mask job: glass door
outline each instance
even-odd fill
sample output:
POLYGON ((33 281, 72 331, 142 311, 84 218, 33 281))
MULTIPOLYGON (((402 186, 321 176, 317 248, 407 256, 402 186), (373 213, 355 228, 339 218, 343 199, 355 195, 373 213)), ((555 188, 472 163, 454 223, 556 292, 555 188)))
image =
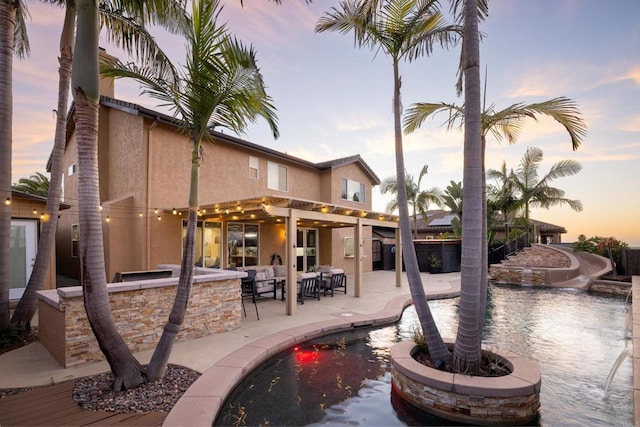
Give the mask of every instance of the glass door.
POLYGON ((318 258, 317 253, 318 233, 318 229, 313 229, 299 228, 297 231, 296 244, 297 266, 297 270, 305 272, 314 269, 318 265, 317 260, 318 258))
POLYGON ((12 220, 11 225, 9 261, 9 274, 10 300, 20 299, 24 292, 33 269, 37 250, 37 221, 25 220, 12 220))
MULTIPOLYGON (((195 265, 200 267, 217 268, 221 267, 221 238, 222 228, 220 223, 214 222, 198 221, 197 224, 195 239, 195 253, 194 255, 195 265)), ((183 220, 183 228, 182 232, 183 242, 186 235, 187 220, 183 220)))
POLYGON ((259 230, 258 225, 252 224, 246 224, 230 223, 227 227, 227 241, 229 266, 234 267, 254 266, 258 264, 259 254, 259 230))

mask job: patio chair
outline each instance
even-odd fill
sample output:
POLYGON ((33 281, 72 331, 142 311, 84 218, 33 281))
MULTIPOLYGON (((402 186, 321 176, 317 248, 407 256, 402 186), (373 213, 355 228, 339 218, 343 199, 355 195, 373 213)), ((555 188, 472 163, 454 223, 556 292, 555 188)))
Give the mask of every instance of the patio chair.
POLYGON ((298 291, 297 300, 302 304, 304 304, 305 297, 312 298, 316 300, 320 300, 319 281, 316 273, 307 273, 300 276, 298 280, 298 291))
POLYGON ((256 298, 256 281, 255 283, 256 270, 246 270, 247 277, 241 278, 241 296, 242 306, 245 317, 247 316, 246 309, 244 302, 245 299, 251 298, 252 302, 254 303, 257 317, 258 320, 260 320, 256 298))
POLYGON ((323 278, 322 285, 323 293, 325 297, 328 290, 332 298, 335 290, 339 290, 347 294, 347 282, 345 273, 341 269, 337 269, 332 271, 331 275, 323 278))

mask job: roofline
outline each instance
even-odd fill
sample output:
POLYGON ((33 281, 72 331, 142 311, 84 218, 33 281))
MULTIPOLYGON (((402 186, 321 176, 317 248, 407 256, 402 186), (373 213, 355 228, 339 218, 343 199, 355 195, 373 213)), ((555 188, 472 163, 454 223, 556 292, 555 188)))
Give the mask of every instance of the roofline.
MULTIPOLYGON (((210 130, 210 135, 214 138, 225 142, 234 146, 253 151, 303 167, 319 170, 324 170, 352 163, 358 163, 369 176, 374 185, 380 185, 381 181, 375 173, 359 154, 353 156, 317 163, 306 160, 254 143, 214 130, 210 130)), ((183 122, 175 117, 159 112, 137 104, 101 95, 100 100, 101 105, 134 115, 139 115, 170 126, 181 127, 183 122)), ((71 119, 75 106, 74 102, 69 111, 67 118, 67 142, 76 124, 71 119)), ((47 170, 50 170, 51 155, 47 163, 47 170)))

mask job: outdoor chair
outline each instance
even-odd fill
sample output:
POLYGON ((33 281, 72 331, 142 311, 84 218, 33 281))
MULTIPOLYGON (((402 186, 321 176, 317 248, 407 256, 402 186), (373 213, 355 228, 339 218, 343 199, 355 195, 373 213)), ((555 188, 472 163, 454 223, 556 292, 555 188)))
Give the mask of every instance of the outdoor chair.
POLYGON ((244 304, 244 300, 251 298, 252 302, 254 303, 257 317, 257 320, 260 320, 256 298, 256 281, 255 283, 256 270, 246 270, 247 277, 241 278, 241 296, 242 306, 245 317, 247 316, 246 312, 246 308, 244 304))
POLYGON ((322 287, 324 296, 326 296, 328 290, 332 298, 335 290, 339 290, 347 294, 347 282, 345 273, 341 270, 334 270, 329 277, 323 277, 322 283, 322 287))
POLYGON ((298 280, 298 293, 297 300, 303 305, 305 298, 311 298, 316 300, 320 300, 319 281, 316 273, 307 273, 300 276, 298 280))

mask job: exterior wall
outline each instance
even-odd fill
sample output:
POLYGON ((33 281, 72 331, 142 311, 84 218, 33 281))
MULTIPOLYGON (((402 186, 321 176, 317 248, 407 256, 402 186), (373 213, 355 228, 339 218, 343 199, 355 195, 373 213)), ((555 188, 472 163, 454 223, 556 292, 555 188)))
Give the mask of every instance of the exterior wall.
MULTIPOLYGON (((64 368, 105 359, 89 326, 85 313, 81 287, 70 287, 41 292, 39 304, 39 334, 42 343, 64 368)), ((119 332, 131 350, 135 352, 154 347, 158 341, 173 304, 178 278, 170 278, 108 285, 111 310, 119 332)), ((190 340, 208 335, 232 331, 239 327, 241 319, 241 304, 238 278, 227 273, 224 277, 200 276, 195 279, 187 310, 187 314, 181 330, 176 337, 178 341, 190 340)))
POLYGON ((64 194, 63 201, 70 205, 70 209, 60 211, 56 236, 56 243, 57 273, 66 276, 74 278, 79 278, 80 274, 79 258, 72 256, 72 225, 78 223, 78 174, 69 175, 69 167, 74 164, 77 164, 77 146, 75 133, 68 139, 63 158, 63 182, 64 194))
MULTIPOLYGON (((100 191, 105 221, 103 226, 107 274, 109 280, 116 272, 154 269, 158 264, 167 263, 179 264, 182 256, 182 222, 187 217, 171 214, 172 208, 188 208, 189 202, 192 143, 188 137, 172 126, 150 118, 101 105, 100 113, 99 144, 100 191)), ((217 203, 271 196, 316 201, 367 210, 371 209, 372 185, 371 178, 357 162, 320 170, 294 158, 285 159, 237 145, 223 138, 202 143, 202 160, 199 171, 199 205, 203 206, 217 203), (268 164, 269 160, 288 167, 288 192, 268 189, 268 164), (366 198, 364 203, 341 200, 341 178, 348 178, 365 184, 366 198), (249 157, 258 157, 258 178, 250 178, 249 157)), ((73 206, 61 218, 57 241, 60 272, 74 278, 79 278, 79 259, 71 256, 71 240, 72 224, 78 224, 77 195, 77 175, 68 177, 68 167, 76 162, 76 142, 74 133, 70 138, 64 155, 65 175, 65 201, 73 206)), ((284 224, 255 220, 260 226, 260 264, 270 264, 272 254, 278 254, 285 260, 284 224)), ((343 239, 338 235, 339 241, 324 249, 324 263, 331 263, 350 272, 355 270, 354 261, 343 258, 343 239)), ((332 233, 325 233, 322 238, 333 240, 336 236, 332 233)), ((226 221, 221 225, 226 239, 226 221)), ((370 256, 371 244, 367 240, 366 246, 370 256)), ((365 272, 372 266, 365 262, 365 272)), ((224 244, 221 249, 226 257, 224 244)), ((321 240, 320 245, 329 243, 321 240)))

